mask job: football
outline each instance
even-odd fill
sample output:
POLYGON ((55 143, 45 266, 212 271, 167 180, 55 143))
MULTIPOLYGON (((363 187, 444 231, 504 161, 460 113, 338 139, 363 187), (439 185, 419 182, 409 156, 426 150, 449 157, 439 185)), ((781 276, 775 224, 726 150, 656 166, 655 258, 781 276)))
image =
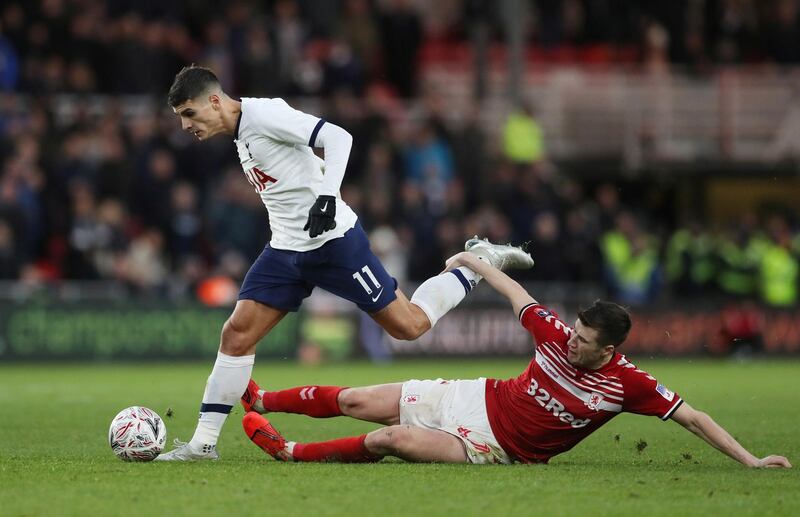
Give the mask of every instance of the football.
POLYGON ((145 407, 133 406, 122 410, 112 420, 109 430, 109 444, 116 455, 124 461, 151 461, 161 453, 165 445, 167 432, 165 424, 159 415, 154 411, 145 407))

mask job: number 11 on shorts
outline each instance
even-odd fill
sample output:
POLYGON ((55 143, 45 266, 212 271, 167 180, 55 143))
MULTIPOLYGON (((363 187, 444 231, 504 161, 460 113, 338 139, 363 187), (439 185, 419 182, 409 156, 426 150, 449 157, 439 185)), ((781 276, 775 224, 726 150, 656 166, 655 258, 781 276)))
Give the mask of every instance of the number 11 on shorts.
MULTIPOLYGON (((368 294, 371 295, 373 291, 364 279, 361 273, 357 272, 352 275, 354 279, 356 279, 368 294)), ((371 271, 369 267, 365 265, 365 266, 361 268, 361 271, 366 274, 374 285, 376 290, 381 288, 381 286, 371 271)))

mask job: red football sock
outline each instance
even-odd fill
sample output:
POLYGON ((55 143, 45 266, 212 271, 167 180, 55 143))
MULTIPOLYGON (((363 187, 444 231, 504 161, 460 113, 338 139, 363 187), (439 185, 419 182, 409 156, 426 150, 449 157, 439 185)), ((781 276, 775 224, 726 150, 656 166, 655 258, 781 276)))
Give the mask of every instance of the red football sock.
POLYGON ((319 418, 333 417, 342 415, 338 402, 338 393, 346 388, 335 386, 302 386, 274 392, 265 392, 262 398, 262 402, 267 412, 297 413, 319 418))
POLYGON ((359 436, 344 438, 317 443, 295 444, 292 452, 293 460, 303 462, 329 462, 360 463, 375 462, 380 460, 382 456, 371 453, 364 445, 366 434, 359 436))

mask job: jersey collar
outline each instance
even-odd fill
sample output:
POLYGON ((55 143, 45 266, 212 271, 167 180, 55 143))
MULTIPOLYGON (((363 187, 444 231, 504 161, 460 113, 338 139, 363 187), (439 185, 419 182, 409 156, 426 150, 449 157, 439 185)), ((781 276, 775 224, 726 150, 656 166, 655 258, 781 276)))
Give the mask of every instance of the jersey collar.
POLYGON ((234 139, 237 140, 239 139, 239 130, 243 112, 240 107, 240 112, 237 118, 237 119, 234 132, 234 139))

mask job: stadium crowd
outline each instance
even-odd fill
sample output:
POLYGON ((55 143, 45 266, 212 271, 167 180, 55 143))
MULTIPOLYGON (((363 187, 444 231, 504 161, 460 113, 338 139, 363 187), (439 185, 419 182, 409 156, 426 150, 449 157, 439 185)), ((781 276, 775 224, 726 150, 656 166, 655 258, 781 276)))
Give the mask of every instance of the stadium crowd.
MULTIPOLYGON (((501 131, 491 132, 482 125, 478 106, 455 124, 442 110, 442 91, 417 91, 415 78, 427 48, 465 43, 478 19, 488 23, 495 39, 503 39, 500 12, 479 1, 434 2, 346 0, 341 2, 278 0, 271 2, 111 2, 43 0, 36 2, 5 1, 0 12, 0 262, 0 278, 39 282, 62 279, 115 279, 143 293, 177 296, 191 295, 206 278, 223 276, 238 282, 269 236, 263 204, 242 176, 233 146, 224 138, 200 146, 181 130, 163 97, 176 71, 192 61, 212 67, 227 90, 246 96, 285 96, 351 131, 355 143, 341 193, 359 214, 376 251, 400 282, 421 280, 440 271, 444 259, 462 247, 465 238, 479 233, 495 241, 530 242, 538 266, 521 277, 533 281, 602 282, 624 304, 647 304, 664 296, 714 292, 731 297, 757 297, 773 306, 797 305, 800 274, 800 233, 792 214, 745 215, 721 229, 700 218, 681 225, 611 183, 589 183, 568 177, 547 159, 544 136, 532 113, 524 108, 510 115, 501 131), (397 112, 414 112, 411 124, 397 124, 397 112)), ((531 17, 529 42, 551 54, 593 59, 599 53, 579 50, 610 47, 609 59, 649 61, 658 47, 672 60, 700 68, 711 62, 797 62, 800 58, 798 1, 649 2, 539 1, 524 4, 531 17)))

